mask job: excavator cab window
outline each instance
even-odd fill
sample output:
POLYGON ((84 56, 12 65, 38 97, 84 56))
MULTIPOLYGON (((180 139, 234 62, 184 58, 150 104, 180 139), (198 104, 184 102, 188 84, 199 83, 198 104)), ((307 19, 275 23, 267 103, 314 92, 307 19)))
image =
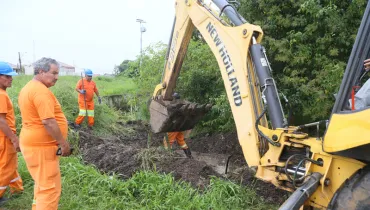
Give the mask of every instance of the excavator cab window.
MULTIPOLYGON (((370 77, 369 70, 365 70, 363 65, 363 61, 368 58, 370 58, 370 46, 366 49, 363 47, 357 46, 361 49, 357 49, 362 52, 356 59, 350 58, 344 75, 342 81, 339 92, 335 95, 336 101, 332 113, 343 113, 354 112, 370 108, 370 77)), ((369 39, 370 37, 370 30, 369 32, 369 39)))
POLYGON ((357 34, 355 42, 353 46, 352 51, 348 60, 345 72, 342 81, 340 88, 337 94, 335 103, 331 114, 338 114, 342 113, 355 112, 366 109, 370 108, 370 81, 362 83, 367 76, 368 72, 364 70, 364 60, 370 58, 370 42, 367 40, 370 40, 370 8, 368 5, 365 11, 359 28, 357 34))
POLYGON ((370 106, 370 80, 368 74, 369 70, 367 70, 363 69, 361 74, 360 75, 360 76, 356 81, 354 85, 351 89, 350 98, 348 101, 348 107, 345 108, 352 111, 365 109, 370 106))

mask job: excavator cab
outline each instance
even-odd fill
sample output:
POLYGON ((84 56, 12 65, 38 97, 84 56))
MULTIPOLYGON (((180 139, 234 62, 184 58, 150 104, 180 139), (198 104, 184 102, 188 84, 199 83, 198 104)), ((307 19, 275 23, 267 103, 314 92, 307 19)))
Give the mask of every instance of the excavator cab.
POLYGON ((370 81, 365 79, 368 73, 364 68, 363 63, 365 59, 370 58, 370 7, 368 5, 364 13, 362 21, 358 31, 355 43, 352 49, 337 97, 332 112, 331 118, 324 138, 323 147, 324 151, 333 154, 352 158, 364 161, 370 161, 370 156, 368 152, 370 149, 370 81))

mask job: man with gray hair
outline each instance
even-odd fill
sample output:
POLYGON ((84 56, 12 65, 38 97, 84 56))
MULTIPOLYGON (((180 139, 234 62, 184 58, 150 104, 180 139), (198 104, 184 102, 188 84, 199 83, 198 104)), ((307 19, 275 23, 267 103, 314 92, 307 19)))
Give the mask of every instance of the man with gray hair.
POLYGON ((20 135, 20 147, 28 169, 34 181, 34 196, 32 209, 57 209, 61 193, 61 178, 58 153, 58 145, 60 148, 62 156, 69 156, 71 152, 69 144, 67 140, 68 127, 67 120, 56 97, 48 88, 54 86, 58 79, 59 69, 59 65, 56 60, 49 58, 43 58, 35 62, 34 67, 34 78, 25 85, 21 91, 18 98, 22 119, 22 127, 20 135))

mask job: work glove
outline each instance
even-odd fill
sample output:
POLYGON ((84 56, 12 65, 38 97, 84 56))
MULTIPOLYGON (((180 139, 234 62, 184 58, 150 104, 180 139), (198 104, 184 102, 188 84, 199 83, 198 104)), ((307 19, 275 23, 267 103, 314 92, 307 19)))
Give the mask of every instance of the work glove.
POLYGON ((80 92, 79 90, 80 94, 85 94, 86 92, 86 90, 80 90, 80 92))
POLYGON ((101 97, 99 95, 98 100, 99 104, 103 103, 102 102, 101 97))

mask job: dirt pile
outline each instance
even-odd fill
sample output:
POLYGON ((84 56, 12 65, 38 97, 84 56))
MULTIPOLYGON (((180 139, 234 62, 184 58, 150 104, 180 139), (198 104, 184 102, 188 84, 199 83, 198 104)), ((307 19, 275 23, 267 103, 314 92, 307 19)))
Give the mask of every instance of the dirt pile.
POLYGON ((163 134, 154 134, 148 139, 148 126, 140 122, 132 121, 125 124, 125 129, 120 136, 105 138, 100 138, 81 130, 79 133, 80 140, 79 145, 84 161, 95 165, 101 170, 105 172, 114 172, 125 179, 130 178, 136 171, 155 168, 159 172, 168 173, 172 173, 176 180, 181 180, 189 182, 196 187, 202 188, 209 184, 210 176, 225 177, 227 159, 229 160, 227 177, 239 184, 248 185, 254 188, 258 194, 268 202, 281 204, 287 197, 288 193, 284 191, 276 189, 273 185, 255 179, 252 172, 248 169, 245 161, 235 133, 210 135, 192 138, 187 140, 187 143, 191 149, 194 159, 188 159, 180 148, 176 148, 172 153, 158 146, 162 145, 163 134))

